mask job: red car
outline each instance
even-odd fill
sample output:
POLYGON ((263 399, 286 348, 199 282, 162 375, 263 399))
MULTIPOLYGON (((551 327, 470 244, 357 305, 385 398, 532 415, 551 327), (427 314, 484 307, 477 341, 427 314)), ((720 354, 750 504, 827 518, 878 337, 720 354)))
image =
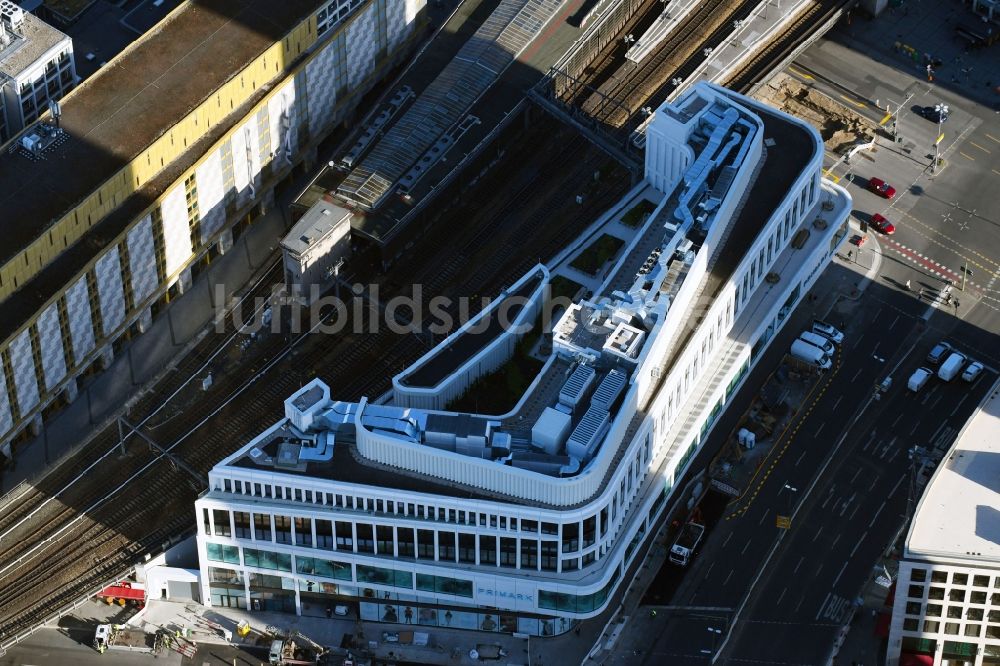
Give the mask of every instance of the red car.
POLYGON ((881 179, 875 177, 871 177, 868 184, 868 189, 880 196, 886 199, 891 199, 896 195, 896 189, 881 179))
POLYGON ((870 225, 878 231, 886 235, 892 235, 895 231, 894 225, 888 221, 885 217, 878 213, 872 214, 870 225))

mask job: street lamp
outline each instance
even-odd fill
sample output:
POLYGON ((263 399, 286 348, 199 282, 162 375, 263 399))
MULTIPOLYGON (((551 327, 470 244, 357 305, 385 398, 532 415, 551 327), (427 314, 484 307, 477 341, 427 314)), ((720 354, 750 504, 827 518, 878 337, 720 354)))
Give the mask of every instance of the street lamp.
POLYGON ((948 106, 942 103, 939 103, 934 107, 937 114, 937 123, 938 133, 935 139, 935 145, 934 162, 932 166, 932 174, 935 174, 937 169, 939 158, 939 147, 942 136, 941 131, 941 126, 945 117, 947 116, 949 110, 948 106))

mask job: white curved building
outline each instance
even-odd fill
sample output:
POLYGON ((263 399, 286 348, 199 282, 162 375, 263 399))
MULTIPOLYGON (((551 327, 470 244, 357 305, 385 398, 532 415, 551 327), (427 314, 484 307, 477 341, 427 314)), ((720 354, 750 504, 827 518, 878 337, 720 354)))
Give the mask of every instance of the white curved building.
MULTIPOLYGON (((717 86, 700 83, 674 104, 661 106, 649 128, 645 179, 573 245, 582 249, 613 228, 623 244, 616 257, 590 281, 589 296, 560 311, 545 364, 512 410, 500 415, 449 412, 446 406, 485 373, 502 371, 524 330, 470 322, 394 379, 389 404, 337 402, 325 384, 315 380, 285 401, 285 418, 216 466, 210 474, 210 491, 197 501, 203 600, 214 605, 322 614, 328 604, 351 602, 362 619, 546 635, 567 631, 574 620, 598 615, 610 601, 711 425, 784 320, 846 238, 851 199, 843 189, 821 178, 823 147, 819 134, 805 123, 717 86), (655 210, 632 230, 617 221, 641 199, 655 203, 655 210)), ((574 277, 573 251, 554 265, 536 267, 505 292, 509 319, 519 324, 539 316, 546 284, 557 275, 574 277)))

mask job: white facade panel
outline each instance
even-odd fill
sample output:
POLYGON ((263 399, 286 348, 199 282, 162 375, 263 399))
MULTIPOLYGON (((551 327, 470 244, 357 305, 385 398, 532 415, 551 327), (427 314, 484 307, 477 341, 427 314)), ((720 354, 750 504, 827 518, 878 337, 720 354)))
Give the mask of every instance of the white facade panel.
POLYGON ((95 347, 95 338, 90 303, 89 289, 85 277, 81 277, 66 293, 66 302, 74 362, 79 365, 83 360, 95 347))
POLYGON ((167 276, 174 276, 191 257, 192 251, 184 188, 183 184, 178 184, 166 195, 161 205, 164 245, 166 264, 165 268, 167 276))
POLYGON ((67 371, 63 346, 63 341, 59 319, 57 303, 53 303, 42 312, 36 325, 40 349, 42 367, 44 375, 45 388, 51 391, 65 378, 67 371))
POLYGON ((306 65, 306 77, 309 93, 307 98, 310 123, 310 133, 315 136, 320 133, 328 125, 333 114, 337 98, 337 64, 336 51, 339 39, 335 37, 329 41, 319 53, 306 65))
POLYGON ((298 120, 295 116, 296 102, 295 78, 291 78, 268 102, 268 108, 273 157, 277 164, 282 166, 290 164, 291 160, 297 149, 296 132, 298 120))
POLYGON ((257 148, 259 144, 256 115, 233 133, 232 140, 232 152, 234 167, 234 182, 237 193, 237 200, 240 205, 247 203, 255 197, 256 193, 257 180, 260 172, 260 162, 257 148))
POLYGON ((13 420, 11 407, 6 385, 6 378, 2 367, 0 367, 0 434, 7 433, 13 426, 13 420))
POLYGON ((202 243, 206 243, 224 226, 226 219, 224 199, 224 189, 221 154, 218 149, 209 155, 205 162, 196 169, 196 181, 198 193, 198 208, 200 216, 200 235, 202 243))
POLYGON ((404 1, 391 1, 387 3, 386 12, 388 45, 390 52, 399 46, 411 32, 413 18, 416 12, 414 0, 404 1))
POLYGON ((34 364, 29 330, 25 329, 11 341, 9 349, 17 402, 22 417, 36 407, 39 401, 39 394, 34 364))
POLYGON ((359 87, 367 76, 374 72, 375 58, 378 48, 378 40, 376 32, 376 23, 373 3, 368 6, 362 15, 347 28, 347 49, 348 85, 353 89, 359 87))
POLYGON ((126 310, 120 264, 120 255, 116 245, 103 255, 95 264, 95 271, 104 336, 111 335, 124 321, 126 310))
POLYGON ((156 289, 159 281, 156 266, 154 238, 152 232, 151 216, 147 215, 127 234, 127 243, 133 294, 136 305, 145 301, 156 289))

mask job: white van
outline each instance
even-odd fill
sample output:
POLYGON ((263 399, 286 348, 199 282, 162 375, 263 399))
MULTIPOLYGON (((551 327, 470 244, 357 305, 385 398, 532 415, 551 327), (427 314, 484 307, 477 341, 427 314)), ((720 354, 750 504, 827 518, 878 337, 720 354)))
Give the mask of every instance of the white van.
POLYGON ((828 356, 820 349, 800 339, 796 339, 792 344, 790 350, 790 354, 795 358, 809 365, 823 370, 827 370, 832 366, 832 362, 828 356))
POLYGON ((966 361, 966 357, 961 353, 953 351, 941 365, 938 370, 938 375, 941 380, 946 381, 951 381, 960 372, 966 361))
POLYGON ((826 355, 831 356, 835 353, 835 345, 828 339, 810 331, 804 331, 800 334, 799 339, 818 348, 823 351, 826 355))
POLYGON ((919 392, 927 382, 929 378, 933 373, 931 370, 925 367, 921 367, 914 371, 908 381, 907 388, 914 393, 919 392))

